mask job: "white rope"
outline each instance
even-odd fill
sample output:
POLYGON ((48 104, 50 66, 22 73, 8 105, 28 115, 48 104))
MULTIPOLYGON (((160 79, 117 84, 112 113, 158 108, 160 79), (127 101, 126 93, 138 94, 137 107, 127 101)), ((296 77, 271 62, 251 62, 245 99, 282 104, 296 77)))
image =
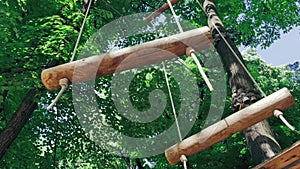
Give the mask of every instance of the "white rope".
POLYGON ((175 121, 177 128, 178 133, 180 141, 182 141, 182 135, 181 133, 179 124, 178 119, 177 117, 175 108, 173 100, 172 94, 169 83, 167 75, 166 68, 164 62, 161 64, 163 64, 163 68, 166 82, 169 96, 173 112, 175 120, 175 121))
POLYGON ((186 53, 187 55, 192 57, 196 63, 197 66, 199 71, 200 71, 200 73, 208 87, 211 92, 215 91, 214 90, 213 87, 205 73, 202 66, 201 65, 195 54, 195 50, 189 47, 189 48, 186 49, 186 53))
POLYGON ((76 53, 80 40, 82 36, 83 31, 86 21, 88 14, 90 10, 91 4, 93 0, 89 0, 89 4, 86 12, 85 15, 82 25, 80 29, 80 31, 75 45, 72 56, 70 62, 72 62, 74 60, 76 53))
MULTIPOLYGON (((214 27, 218 32, 221 37, 224 41, 225 43, 237 59, 241 65, 242 67, 248 75, 257 88, 263 96, 264 97, 266 97, 267 96, 259 85, 251 74, 241 60, 233 49, 225 38, 221 32, 212 20, 211 21, 211 22, 214 27)), ((276 116, 276 114, 279 114, 278 117, 285 125, 293 131, 295 131, 295 128, 291 125, 289 123, 284 117, 282 112, 278 110, 275 110, 274 112, 274 116, 276 116)), ((202 10, 203 9, 205 13, 205 11, 202 6, 202 10)))
MULTIPOLYGON (((214 90, 209 80, 204 71, 202 66, 201 66, 200 62, 196 56, 195 53, 194 49, 193 52, 189 52, 191 51, 190 49, 192 48, 187 48, 187 55, 192 57, 192 58, 196 64, 199 71, 206 84, 211 92, 214 91, 214 90)), ((177 24, 178 28, 181 33, 183 33, 183 30, 181 25, 178 19, 178 17, 175 12, 171 2, 169 1, 171 0, 167 0, 169 7, 171 10, 174 18, 177 24)), ((181 63, 185 65, 184 62, 181 58, 178 58, 178 59, 181 63)))
POLYGON ((178 17, 175 12, 171 2, 169 1, 171 0, 167 0, 167 2, 169 6, 175 20, 177 25, 180 32, 183 33, 183 30, 181 25, 178 19, 178 17))
POLYGON ((290 130, 295 131, 295 128, 284 118, 283 114, 284 113, 278 110, 275 110, 274 112, 274 116, 282 120, 282 121, 290 130))
MULTIPOLYGON (((173 101, 169 84, 167 77, 166 69, 164 64, 163 62, 164 73, 165 71, 165 76, 168 88, 170 98, 174 115, 177 128, 179 137, 180 139, 181 142, 183 138, 182 137, 181 133, 180 128, 177 117, 176 112, 173 101)), ((167 0, 169 6, 174 18, 180 32, 181 33, 183 33, 183 30, 181 25, 178 19, 178 17, 175 12, 171 2, 169 1, 171 0, 167 0)), ((181 155, 181 157, 180 159, 184 166, 184 169, 187 169, 187 159, 185 155, 181 155)), ((184 61, 183 60, 179 58, 178 60, 182 63, 184 63, 184 61)))
POLYGON ((211 22, 220 35, 224 41, 225 43, 237 59, 240 64, 250 78, 251 80, 255 85, 260 92, 263 96, 264 97, 266 97, 267 96, 259 85, 248 70, 241 60, 233 49, 225 38, 217 27, 213 21, 211 21, 211 22))
MULTIPOLYGON (((74 60, 79 43, 83 32, 84 26, 86 22, 87 17, 90 10, 91 5, 92 1, 93 0, 90 0, 89 3, 87 10, 85 14, 85 16, 81 27, 80 30, 75 46, 70 61, 71 63, 74 60)), ((59 99, 62 95, 66 88, 68 87, 69 83, 69 79, 65 78, 61 79, 60 79, 59 83, 61 87, 60 91, 57 95, 56 97, 52 102, 47 108, 47 110, 53 109, 51 108, 57 103, 59 99)))
POLYGON ((187 163, 188 159, 187 158, 185 155, 181 155, 180 160, 183 164, 184 168, 185 169, 187 169, 187 163))
POLYGON ((60 91, 56 97, 52 102, 47 108, 47 110, 53 109, 52 108, 57 102, 62 95, 65 90, 67 87, 69 83, 69 80, 66 78, 62 78, 64 79, 60 79, 59 84, 61 86, 61 90, 60 91))

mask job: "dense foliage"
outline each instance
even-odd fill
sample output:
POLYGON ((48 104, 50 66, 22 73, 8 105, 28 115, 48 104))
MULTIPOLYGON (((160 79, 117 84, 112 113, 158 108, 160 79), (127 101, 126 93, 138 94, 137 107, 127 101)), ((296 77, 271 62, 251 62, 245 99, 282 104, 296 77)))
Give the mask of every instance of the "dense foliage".
MULTIPOLYGON (((48 91, 42 87, 39 75, 49 62, 55 60, 61 64, 69 61, 84 15, 80 10, 83 5, 83 0, 45 0, 41 1, 31 0, 0 0, 0 46, 0 73, 0 131, 4 128, 25 97, 28 90, 37 87, 41 89, 41 98, 34 98, 39 104, 32 116, 0 162, 0 168, 121 168, 127 168, 137 164, 133 155, 129 164, 127 158, 111 153, 88 138, 80 124, 72 101, 72 87, 68 89, 54 109, 46 112, 45 108, 54 98, 56 91, 48 91)), ((267 47, 280 36, 280 31, 288 32, 292 27, 300 25, 299 14, 299 0, 271 0, 261 1, 257 0, 247 1, 232 0, 234 1, 218 0, 216 3, 222 20, 238 44, 244 44, 254 46, 260 45, 267 47)), ((106 122, 127 135, 137 137, 152 136, 167 129, 174 121, 171 105, 167 104, 163 114, 158 120, 148 124, 133 123, 120 116, 112 101, 111 84, 112 76, 95 80, 98 85, 94 88, 98 94, 97 101, 99 108, 104 113, 106 122)), ((243 54, 247 60, 247 65, 253 76, 260 84, 265 92, 269 94, 283 87, 289 88, 298 104, 286 112, 286 118, 300 130, 299 103, 300 93, 299 74, 284 67, 272 67, 263 62, 253 49, 243 54)), ((238 133, 226 140, 190 158, 189 162, 190 168, 248 168, 251 164, 251 159, 245 144, 242 134, 238 133)), ((146 1, 135 0, 109 1, 94 0, 90 14, 84 31, 79 50, 84 49, 84 44, 90 36, 103 26, 120 17, 141 12, 152 11, 164 3, 152 0, 146 1)), ((163 72, 156 69, 149 68, 137 74, 129 86, 130 100, 138 111, 149 109, 150 105, 148 98, 150 90, 160 89, 167 97, 167 90, 164 80, 163 72)), ((209 108, 211 97, 201 78, 195 78, 199 87, 196 92, 199 96, 199 100, 194 101, 200 105, 197 116, 198 119, 189 134, 194 134, 203 128, 206 115, 209 108)), ((192 1, 183 1, 174 7, 177 13, 184 19, 188 20, 195 26, 199 27, 206 24, 205 16, 197 3, 192 1)), ((291 132, 277 119, 271 117, 270 122, 276 137, 283 149, 300 139, 299 135, 291 132)), ((157 38, 162 35, 147 34, 129 38, 120 46, 127 46, 157 38)), ((179 168, 181 164, 170 166, 162 153, 146 159, 156 162, 156 168, 179 168)), ((169 78, 173 92, 173 97, 176 104, 175 109, 179 109, 181 100, 179 85, 169 73, 169 78)), ((197 69, 193 62, 188 58, 184 58, 186 63, 193 71, 195 77, 199 77, 197 69)), ((231 112, 229 95, 226 100, 224 116, 229 115, 231 112)), ((167 67, 168 70, 184 69, 184 67, 167 67)), ((190 76, 186 76, 186 81, 190 80, 190 76)), ((215 72, 209 68, 208 72, 215 72)), ((168 97, 165 102, 169 103, 168 97)), ((90 100, 85 100, 88 104, 90 100)))

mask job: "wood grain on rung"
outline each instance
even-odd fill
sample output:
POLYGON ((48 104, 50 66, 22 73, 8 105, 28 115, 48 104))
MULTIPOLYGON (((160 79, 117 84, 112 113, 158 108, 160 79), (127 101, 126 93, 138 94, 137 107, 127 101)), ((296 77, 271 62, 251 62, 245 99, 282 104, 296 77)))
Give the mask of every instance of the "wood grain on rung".
POLYGON ((285 150, 271 159, 261 164, 254 168, 255 169, 279 169, 286 168, 290 169, 294 168, 295 169, 299 169, 300 167, 300 140, 294 144, 290 147, 285 150))
POLYGON ((134 68, 146 66, 166 60, 185 55, 187 46, 189 46, 199 51, 211 48, 211 41, 212 39, 208 27, 203 27, 168 37, 148 42, 138 45, 121 49, 116 51, 86 58, 44 70, 41 75, 42 82, 49 90, 60 89, 59 80, 66 77, 71 83, 77 83, 86 81, 127 70, 134 68))
POLYGON ((180 162, 180 156, 183 155, 190 156, 207 148, 225 139, 238 132, 259 122, 269 117, 273 116, 274 110, 280 110, 282 111, 294 105, 295 101, 287 88, 284 88, 264 98, 248 107, 245 108, 212 125, 204 129, 200 132, 165 150, 165 155, 170 164, 174 164, 180 162))

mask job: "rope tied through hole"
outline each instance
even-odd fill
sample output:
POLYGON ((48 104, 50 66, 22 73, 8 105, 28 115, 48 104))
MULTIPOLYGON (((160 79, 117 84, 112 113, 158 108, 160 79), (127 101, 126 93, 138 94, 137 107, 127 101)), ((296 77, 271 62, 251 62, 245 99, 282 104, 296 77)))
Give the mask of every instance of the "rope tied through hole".
POLYGON ((295 131, 295 127, 294 127, 284 118, 283 114, 284 113, 279 110, 274 110, 274 116, 280 119, 290 130, 295 131))
POLYGON ((62 95, 65 90, 69 85, 69 80, 66 78, 61 79, 59 81, 59 85, 61 86, 61 90, 60 91, 57 95, 56 97, 52 102, 47 108, 47 110, 48 110, 52 109, 54 105, 58 102, 59 99, 62 95))
POLYGON ((181 155, 180 160, 183 164, 184 165, 184 169, 187 169, 187 162, 188 160, 186 156, 185 155, 181 155))
POLYGON ((187 56, 191 56, 196 64, 199 71, 206 84, 211 92, 215 91, 214 90, 214 89, 210 81, 205 73, 203 68, 201 64, 196 55, 196 51, 193 48, 189 47, 186 50, 186 54, 187 56))

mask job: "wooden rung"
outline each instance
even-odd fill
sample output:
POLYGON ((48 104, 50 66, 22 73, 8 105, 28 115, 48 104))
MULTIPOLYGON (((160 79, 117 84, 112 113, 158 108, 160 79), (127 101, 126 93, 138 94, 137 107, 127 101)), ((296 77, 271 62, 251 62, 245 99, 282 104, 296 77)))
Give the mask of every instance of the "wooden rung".
POLYGON ((241 110, 212 125, 204 129, 200 132, 165 150, 165 155, 170 164, 175 164, 180 162, 180 156, 183 155, 190 156, 207 148, 225 139, 238 132, 259 122, 269 117, 273 116, 274 110, 280 110, 282 111, 294 105, 295 101, 287 88, 284 88, 280 90, 241 110))
POLYGON ((281 153, 277 155, 269 160, 261 164, 254 168, 255 169, 278 169, 287 168, 291 169, 292 168, 298 169, 300 168, 299 164, 300 166, 300 140, 294 144, 289 148, 288 148, 281 153))
POLYGON ((93 56, 47 69, 42 72, 41 77, 43 83, 49 90, 60 89, 59 80, 66 77, 71 83, 78 83, 113 74, 118 72, 161 62, 162 61, 185 55, 187 46, 189 46, 197 50, 206 50, 210 48, 212 39, 210 33, 209 27, 200 28, 188 31, 168 37, 155 40, 138 45, 99 55, 93 56), (75 71, 76 75, 73 75, 75 71))
MULTIPOLYGON (((170 8, 169 7, 168 3, 165 3, 162 7, 157 10, 147 17, 145 19, 146 22, 150 22, 151 21, 156 17, 162 13, 166 10, 170 8)), ((171 0, 171 4, 173 5, 179 2, 181 0, 171 0)))

